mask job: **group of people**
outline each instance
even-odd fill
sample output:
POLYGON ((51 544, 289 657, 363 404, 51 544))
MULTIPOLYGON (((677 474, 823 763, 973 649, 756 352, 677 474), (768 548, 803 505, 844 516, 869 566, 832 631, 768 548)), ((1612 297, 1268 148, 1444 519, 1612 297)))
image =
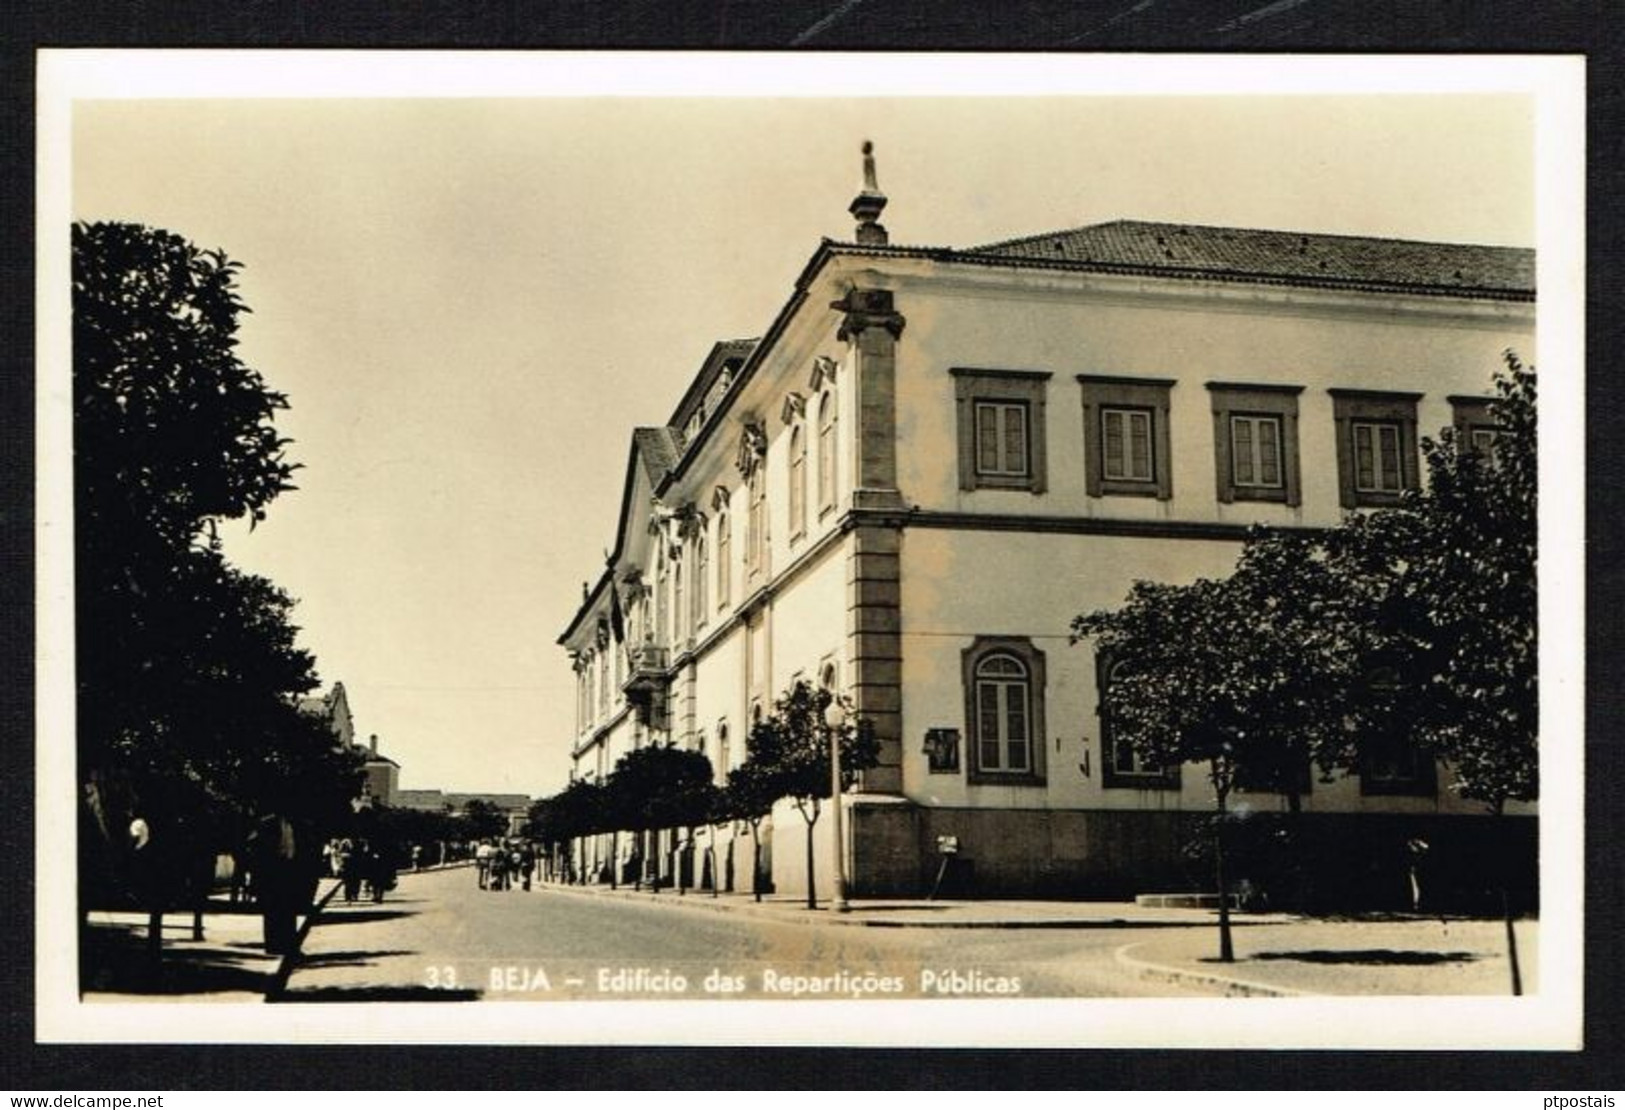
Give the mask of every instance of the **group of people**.
POLYGON ((346 838, 331 839, 324 848, 330 874, 341 881, 345 901, 352 903, 366 895, 374 903, 382 902, 385 893, 396 885, 398 867, 394 852, 386 845, 376 843, 366 838, 346 838))
POLYGON ((536 871, 538 857, 533 845, 525 840, 504 841, 487 839, 480 842, 474 853, 479 890, 508 890, 518 881, 524 890, 529 891, 536 871))

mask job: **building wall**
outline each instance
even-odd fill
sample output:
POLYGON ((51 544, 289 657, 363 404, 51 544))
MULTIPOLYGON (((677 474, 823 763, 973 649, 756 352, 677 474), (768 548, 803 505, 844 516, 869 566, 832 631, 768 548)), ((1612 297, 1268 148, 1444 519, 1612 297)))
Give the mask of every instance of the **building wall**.
POLYGON ((898 346, 898 483, 908 503, 939 510, 1183 521, 1327 525, 1340 518, 1330 387, 1424 393, 1418 408, 1418 429, 1427 435, 1451 424, 1450 394, 1492 396, 1491 379, 1508 347, 1534 360, 1532 306, 1299 290, 1242 294, 1221 286, 1141 282, 1137 302, 1127 302, 1119 283, 1073 277, 1070 294, 1052 279, 1014 277, 994 295, 937 285, 925 277, 899 283, 897 306, 909 320, 898 346), (1046 414, 1048 490, 1042 495, 1006 490, 960 490, 957 478, 957 425, 951 369, 956 367, 1048 371, 1046 414), (1086 496, 1081 374, 1171 379, 1172 499, 1086 496), (1219 502, 1216 496, 1214 428, 1208 381, 1304 386, 1298 399, 1303 506, 1219 502))
MULTIPOLYGON (((1330 526, 1342 517, 1332 389, 1418 393, 1416 430, 1426 436, 1453 422, 1449 395, 1487 396, 1505 348, 1534 359, 1532 305, 1051 272, 965 269, 900 258, 886 273, 832 264, 805 299, 814 307, 841 300, 852 286, 889 290, 906 325, 879 362, 863 363, 886 339, 835 332, 841 315, 809 306, 792 319, 753 377, 743 383, 660 496, 666 510, 697 510, 709 553, 705 626, 689 625, 696 532, 648 540, 648 517, 635 497, 621 569, 637 566, 650 589, 661 589, 657 548, 675 541, 685 563, 683 615, 671 646, 670 730, 647 731, 590 707, 582 735, 605 731, 601 773, 636 742, 702 743, 721 777, 717 725, 728 723, 730 766, 744 761, 753 705, 766 712, 797 676, 816 681, 825 661, 835 662, 842 690, 877 689, 900 706, 900 770, 876 774, 849 804, 849 862, 858 894, 921 893, 936 879, 938 836, 961 838, 962 872, 980 892, 1113 896, 1188 880, 1181 863, 1192 823, 1211 809, 1211 790, 1199 766, 1184 767, 1178 790, 1106 787, 1094 653, 1067 640, 1072 616, 1120 604, 1136 579, 1181 583, 1230 573, 1243 525, 1330 526), (971 782, 963 653, 978 637, 1019 637, 1043 659, 1042 781, 1032 786, 971 782), (956 368, 1048 375, 1042 386, 1043 489, 963 489, 956 368), (1167 380, 1167 497, 1091 496, 1082 376, 1167 380), (1211 382, 1299 388, 1295 394, 1298 504, 1223 500, 1211 382), (739 463, 747 425, 764 432, 769 544, 761 567, 747 565, 749 494, 739 463), (817 404, 826 387, 838 398, 836 505, 820 511, 817 404), (791 430, 799 421, 806 437, 806 529, 798 535, 790 523, 791 430), (894 433, 884 445, 859 434, 858 394, 895 397, 894 433), (933 773, 924 750, 927 730, 958 730, 958 770, 933 773), (731 561, 727 603, 716 594, 719 490, 727 506, 731 561), (896 494, 854 496, 857 474, 886 474, 894 450, 896 494), (854 584, 868 569, 895 559, 897 583, 854 584), (876 657, 874 632, 898 638, 900 660, 876 657), (893 505, 857 523, 849 510, 893 505)), ((1314 784, 1301 801, 1308 820, 1344 835, 1356 814, 1374 817, 1389 838, 1450 818, 1473 822, 1443 777, 1434 797, 1366 796, 1353 778, 1314 784)), ((791 805, 781 802, 771 822, 773 880, 781 891, 805 890, 805 824, 791 805)), ((705 838, 722 854, 734 840, 737 884, 748 884, 748 842, 735 828, 705 838)), ((830 893, 830 823, 827 807, 817 829, 819 892, 830 893)), ((1282 813, 1284 798, 1238 794, 1241 813, 1282 813)), ((1533 844, 1533 821, 1507 825, 1511 855, 1533 844)), ((621 712, 618 686, 608 714, 621 712)))

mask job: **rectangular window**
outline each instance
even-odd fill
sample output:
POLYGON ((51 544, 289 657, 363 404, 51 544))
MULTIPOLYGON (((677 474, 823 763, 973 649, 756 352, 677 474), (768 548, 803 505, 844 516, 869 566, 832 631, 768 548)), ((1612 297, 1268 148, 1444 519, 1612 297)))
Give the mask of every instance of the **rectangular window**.
POLYGON ((1029 472, 1027 423, 1028 419, 1027 406, 1022 403, 1010 403, 977 401, 976 405, 977 423, 977 468, 979 476, 1005 478, 1025 478, 1029 472))
POLYGON ((1417 423, 1417 406, 1421 393, 1395 393, 1331 388, 1339 474, 1340 505, 1345 508, 1392 506, 1399 503, 1403 492, 1420 487, 1417 423))
POLYGON ((1282 434, 1280 418, 1270 416, 1233 416, 1231 420, 1233 483, 1239 487, 1281 488, 1283 484, 1283 471, 1281 455, 1282 434))
POLYGON ((1045 431, 1045 398, 1049 373, 1033 371, 952 368, 958 419, 960 488, 967 491, 990 488, 1023 490, 1036 494, 1046 491, 1045 431))
POLYGON ((1172 497, 1169 421, 1172 380, 1078 375, 1083 406, 1086 492, 1091 497, 1120 496, 1153 497, 1164 501, 1172 497))
POLYGON ((1147 410, 1103 408, 1102 415, 1103 471, 1108 480, 1152 482, 1154 478, 1152 455, 1152 430, 1153 414, 1147 410))
POLYGON ((1207 382, 1214 418, 1216 489, 1220 503, 1243 501, 1277 502, 1295 506, 1300 503, 1297 436, 1299 386, 1271 383, 1211 382, 1207 382))
POLYGON ((1360 492, 1396 493, 1404 488, 1400 459, 1401 432, 1398 424, 1354 422, 1352 426, 1355 462, 1355 489, 1360 492))

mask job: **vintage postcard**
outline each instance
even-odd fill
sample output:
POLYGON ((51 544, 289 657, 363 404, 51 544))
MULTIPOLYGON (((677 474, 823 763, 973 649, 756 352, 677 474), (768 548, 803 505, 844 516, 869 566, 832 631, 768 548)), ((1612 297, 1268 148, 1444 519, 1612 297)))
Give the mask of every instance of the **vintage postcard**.
POLYGON ((40 57, 38 1030, 43 1041, 1572 1049, 1582 1047, 1582 523, 1565 492, 1583 486, 1583 63, 1565 57, 1092 56, 44 51, 40 57))

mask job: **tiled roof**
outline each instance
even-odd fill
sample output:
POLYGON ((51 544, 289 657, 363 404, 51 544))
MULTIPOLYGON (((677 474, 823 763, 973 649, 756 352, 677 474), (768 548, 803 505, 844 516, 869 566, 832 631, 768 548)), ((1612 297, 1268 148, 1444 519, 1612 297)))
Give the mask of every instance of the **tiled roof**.
POLYGON ((1523 248, 1422 242, 1390 239, 1123 220, 1004 241, 956 253, 1131 269, 1300 283, 1401 287, 1440 291, 1533 295, 1535 287, 1535 251, 1523 248))

